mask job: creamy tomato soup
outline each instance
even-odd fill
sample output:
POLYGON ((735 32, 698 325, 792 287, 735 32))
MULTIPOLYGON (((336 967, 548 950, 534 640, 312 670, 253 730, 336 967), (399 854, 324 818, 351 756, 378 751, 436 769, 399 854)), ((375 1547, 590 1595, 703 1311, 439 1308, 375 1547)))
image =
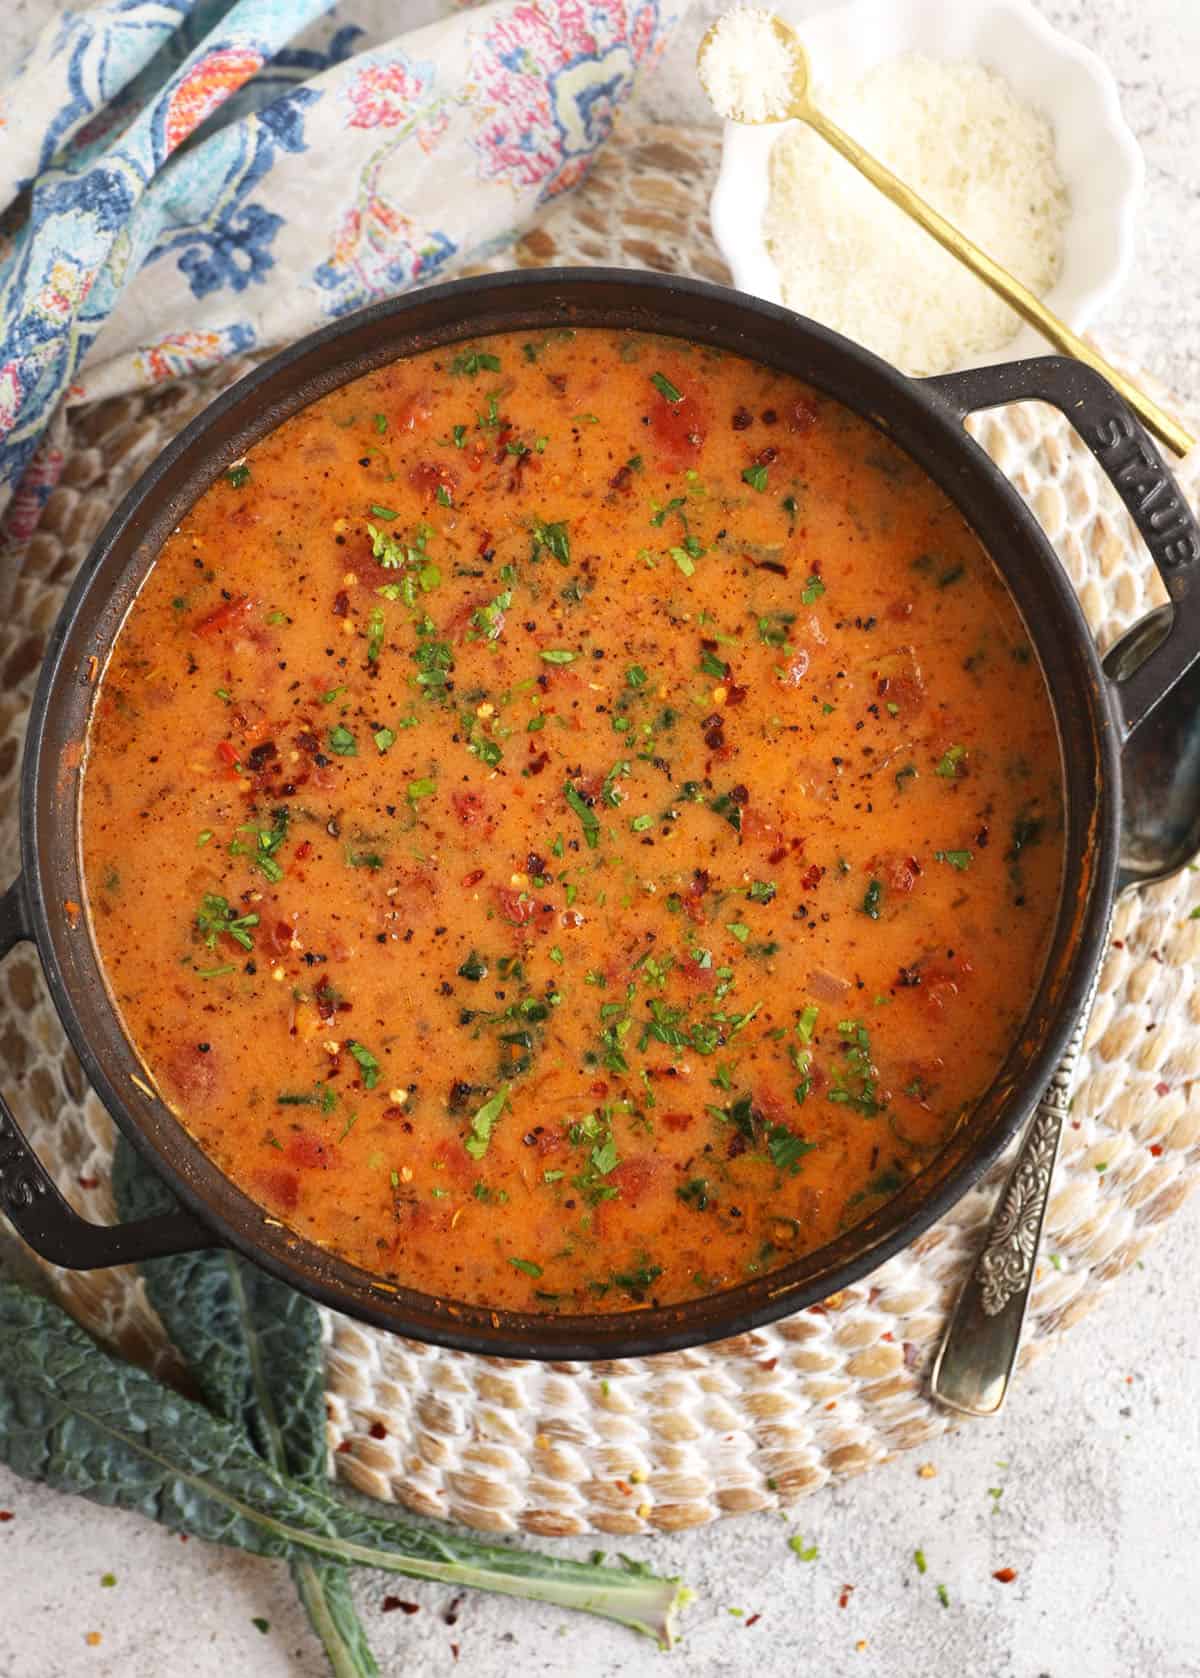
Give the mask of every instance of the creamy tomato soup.
POLYGON ((548 1311, 621 1309, 724 1289, 827 1242, 899 1191, 961 1125, 1016 1040, 1047 949, 1062 864, 1061 760, 1043 677, 1013 602, 961 516, 927 477, 867 423, 793 379, 727 354, 649 335, 583 330, 494 337, 402 361, 343 386, 286 422, 207 490, 166 543, 123 627, 96 702, 83 789, 83 837, 91 927, 126 1028, 164 1098, 208 1155, 273 1217, 378 1275, 461 1301, 548 1311))

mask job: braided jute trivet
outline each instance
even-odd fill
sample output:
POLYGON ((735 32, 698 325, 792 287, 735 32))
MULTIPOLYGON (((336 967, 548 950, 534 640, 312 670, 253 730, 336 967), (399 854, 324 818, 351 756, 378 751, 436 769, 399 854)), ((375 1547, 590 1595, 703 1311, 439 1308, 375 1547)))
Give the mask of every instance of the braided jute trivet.
MULTIPOLYGON (((864 1282, 791 1319, 713 1347, 600 1365, 506 1362, 424 1347, 327 1313, 330 1436, 338 1471, 363 1492, 493 1531, 630 1534, 706 1523, 722 1514, 774 1507, 934 1438, 949 1422, 924 1394, 923 1379, 947 1311, 993 1203, 1003 1163, 942 1221, 864 1282)), ((1086 1311, 1182 1202, 1200 1174, 1200 919, 1200 876, 1188 873, 1119 904, 1050 1209, 1023 1353, 1028 1359, 1086 1311)), ((242 364, 71 412, 62 430, 63 476, 24 555, 0 638, 0 884, 17 869, 17 780, 21 736, 43 646, 69 580, 111 508, 172 435, 248 366, 242 364)), ((559 205, 514 253, 519 265, 609 263, 725 278, 703 211, 719 140, 711 130, 644 129, 617 135, 579 194, 559 205)), ((1148 560, 1115 497, 1058 412, 1034 403, 997 411, 975 423, 976 434, 1023 494, 1058 549, 1102 647, 1162 597, 1148 560)), ((0 1078, 67 1198, 89 1218, 111 1220, 111 1124, 83 1079, 48 999, 33 953, 23 947, 0 970, 0 1078)), ((169 1370, 170 1352, 134 1272, 53 1273, 61 1299, 90 1328, 141 1361, 169 1370)))

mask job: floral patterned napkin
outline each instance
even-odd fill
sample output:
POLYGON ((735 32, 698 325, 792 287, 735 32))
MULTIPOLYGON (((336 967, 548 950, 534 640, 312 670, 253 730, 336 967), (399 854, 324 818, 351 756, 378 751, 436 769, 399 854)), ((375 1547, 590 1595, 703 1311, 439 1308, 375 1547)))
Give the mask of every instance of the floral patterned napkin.
POLYGON ((510 240, 547 200, 577 184, 641 69, 656 58, 686 0, 496 0, 476 6, 445 0, 405 0, 406 33, 378 42, 326 0, 97 0, 54 21, 0 92, 0 265, 0 511, 17 491, 2 533, 12 542, 28 535, 55 480, 53 451, 38 446, 57 407, 209 367, 232 353, 283 343, 328 320, 437 276, 510 240))

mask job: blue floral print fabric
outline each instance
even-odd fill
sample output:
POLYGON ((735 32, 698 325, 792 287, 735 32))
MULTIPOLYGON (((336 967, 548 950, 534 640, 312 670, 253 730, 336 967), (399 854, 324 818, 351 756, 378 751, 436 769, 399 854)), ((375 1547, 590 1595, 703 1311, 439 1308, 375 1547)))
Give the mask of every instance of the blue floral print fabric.
POLYGON ((22 485, 7 522, 9 540, 29 533, 54 476, 38 443, 60 402, 89 399, 210 367, 231 354, 283 343, 326 321, 428 280, 512 238, 548 200, 578 184, 640 71, 656 57, 686 0, 498 0, 472 6, 432 0, 424 24, 380 45, 322 0, 99 0, 52 23, 0 96, 0 290, 0 509, 22 485))

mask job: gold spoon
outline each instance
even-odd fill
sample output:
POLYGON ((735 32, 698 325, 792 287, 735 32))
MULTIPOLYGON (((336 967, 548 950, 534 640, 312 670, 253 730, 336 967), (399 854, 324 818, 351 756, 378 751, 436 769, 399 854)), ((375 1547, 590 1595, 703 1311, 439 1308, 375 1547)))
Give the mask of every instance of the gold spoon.
MULTIPOLYGON (((796 33, 775 15, 771 20, 775 33, 792 55, 794 67, 789 108, 758 122, 803 121, 833 147, 890 200, 984 282, 1061 351, 1084 362, 1105 377, 1155 435, 1178 455, 1186 455, 1197 441, 1183 427, 1072 330, 1031 291, 984 252, 839 127, 811 101, 808 58, 796 33)), ((698 48, 697 63, 702 61, 717 28, 715 23, 707 32, 698 48)), ((747 121, 740 113, 733 120, 747 121)))

